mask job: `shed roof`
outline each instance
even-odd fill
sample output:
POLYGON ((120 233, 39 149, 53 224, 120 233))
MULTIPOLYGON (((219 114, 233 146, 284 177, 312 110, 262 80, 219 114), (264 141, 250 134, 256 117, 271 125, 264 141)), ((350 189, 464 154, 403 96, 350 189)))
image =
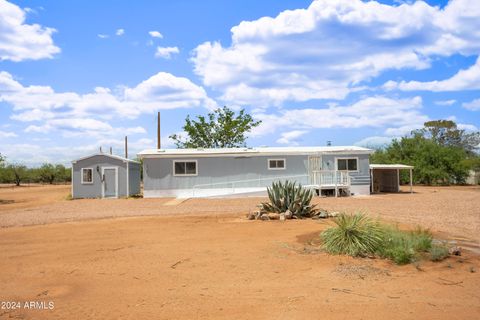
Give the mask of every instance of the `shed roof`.
POLYGON ((138 155, 142 158, 145 157, 170 156, 180 156, 225 155, 244 155, 248 154, 255 155, 277 155, 300 154, 336 153, 342 153, 369 154, 373 153, 373 150, 361 147, 353 146, 326 146, 324 147, 266 147, 244 148, 221 148, 205 149, 201 148, 197 149, 149 149, 141 151, 138 155))
POLYGON ((415 167, 413 166, 401 164, 370 164, 370 169, 412 169, 415 167))
POLYGON ((131 162, 140 164, 140 162, 130 159, 120 156, 107 153, 97 153, 77 159, 72 161, 72 163, 77 163, 75 162, 83 160, 96 156, 104 156, 112 158, 126 162, 131 162))

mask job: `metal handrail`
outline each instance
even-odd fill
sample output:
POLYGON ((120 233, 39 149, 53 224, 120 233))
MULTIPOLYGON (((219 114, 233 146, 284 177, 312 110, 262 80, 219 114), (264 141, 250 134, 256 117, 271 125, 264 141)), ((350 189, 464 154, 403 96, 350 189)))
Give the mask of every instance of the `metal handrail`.
POLYGON ((253 179, 237 180, 233 181, 221 182, 205 184, 198 184, 193 186, 192 188, 193 196, 195 195, 195 190, 200 188, 201 187, 205 187, 221 185, 228 185, 232 184, 232 188, 235 192, 235 188, 234 184, 240 183, 255 182, 259 182, 267 180, 284 180, 294 178, 298 178, 307 177, 308 179, 309 174, 305 174, 303 175, 299 175, 281 176, 265 177, 253 179))
POLYGON ((309 186, 315 185, 322 186, 330 186, 341 187, 345 186, 349 187, 351 185, 352 177, 346 172, 335 170, 318 170, 314 171, 313 170, 311 175, 307 174, 300 175, 280 176, 264 177, 253 179, 249 179, 229 181, 212 183, 197 184, 192 187, 192 196, 195 196, 195 190, 201 189, 206 187, 219 186, 223 185, 227 187, 231 185, 232 192, 234 193, 237 184, 243 183, 254 182, 284 180, 298 178, 304 178, 311 179, 310 182, 313 182, 309 186))

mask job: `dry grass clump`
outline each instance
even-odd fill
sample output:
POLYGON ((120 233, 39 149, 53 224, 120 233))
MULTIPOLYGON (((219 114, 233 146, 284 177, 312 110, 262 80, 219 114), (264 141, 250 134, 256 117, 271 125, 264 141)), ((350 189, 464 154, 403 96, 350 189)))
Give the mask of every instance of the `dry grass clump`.
POLYGON ((382 224, 362 214, 358 213, 352 215, 342 214, 334 220, 335 226, 324 231, 321 235, 323 242, 323 248, 328 252, 332 254, 344 254, 352 256, 377 256, 389 259, 399 265, 411 263, 422 258, 424 256, 429 256, 430 260, 435 261, 439 261, 445 259, 449 254, 448 249, 444 246, 432 245, 433 237, 430 231, 419 228, 413 231, 404 231, 390 225, 382 224))

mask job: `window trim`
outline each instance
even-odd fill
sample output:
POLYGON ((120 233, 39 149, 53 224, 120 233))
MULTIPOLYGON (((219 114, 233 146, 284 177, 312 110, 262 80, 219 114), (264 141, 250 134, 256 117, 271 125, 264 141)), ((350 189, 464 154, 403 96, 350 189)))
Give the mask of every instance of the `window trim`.
POLYGON ((335 157, 335 169, 336 171, 349 172, 359 172, 359 157, 335 157), (352 160, 350 159, 355 159, 357 164, 357 169, 355 170, 348 170, 348 160, 352 160), (338 167, 338 160, 347 160, 347 170, 339 170, 338 167))
POLYGON ((267 166, 268 170, 286 170, 286 159, 284 158, 270 158, 268 159, 267 160, 267 166), (270 167, 270 161, 282 161, 284 162, 284 166, 281 168, 277 168, 279 167, 274 168, 270 167))
POLYGON ((93 175, 94 169, 91 167, 84 167, 86 168, 81 168, 81 184, 94 184, 94 183, 93 179, 94 181, 93 175), (83 171, 85 170, 91 170, 92 174, 91 175, 92 181, 88 182, 89 181, 84 181, 84 176, 83 171))
POLYGON ((198 176, 198 160, 194 159, 196 160, 173 160, 172 163, 172 172, 173 176, 180 177, 198 176), (175 164, 179 162, 181 162, 185 163, 190 162, 194 162, 196 171, 195 174, 186 174, 188 173, 182 174, 176 174, 175 171, 175 164))

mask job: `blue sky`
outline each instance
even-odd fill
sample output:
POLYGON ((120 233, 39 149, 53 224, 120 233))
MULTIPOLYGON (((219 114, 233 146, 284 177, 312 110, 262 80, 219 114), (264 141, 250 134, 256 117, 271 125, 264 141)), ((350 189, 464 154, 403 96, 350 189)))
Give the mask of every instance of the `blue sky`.
POLYGON ((12 161, 35 165, 48 161, 67 163, 74 158, 94 152, 100 145, 121 154, 124 134, 129 136, 131 153, 155 146, 156 126, 155 113, 162 111, 162 144, 167 147, 173 147, 168 135, 181 132, 186 115, 195 116, 224 105, 246 109, 263 124, 250 134, 248 145, 255 146, 325 145, 328 139, 335 145, 379 146, 420 126, 429 119, 453 119, 465 130, 478 130, 480 125, 480 5, 477 0, 429 1, 388 1, 370 2, 357 0, 277 1, 186 1, 0 1, 0 152, 12 161))

